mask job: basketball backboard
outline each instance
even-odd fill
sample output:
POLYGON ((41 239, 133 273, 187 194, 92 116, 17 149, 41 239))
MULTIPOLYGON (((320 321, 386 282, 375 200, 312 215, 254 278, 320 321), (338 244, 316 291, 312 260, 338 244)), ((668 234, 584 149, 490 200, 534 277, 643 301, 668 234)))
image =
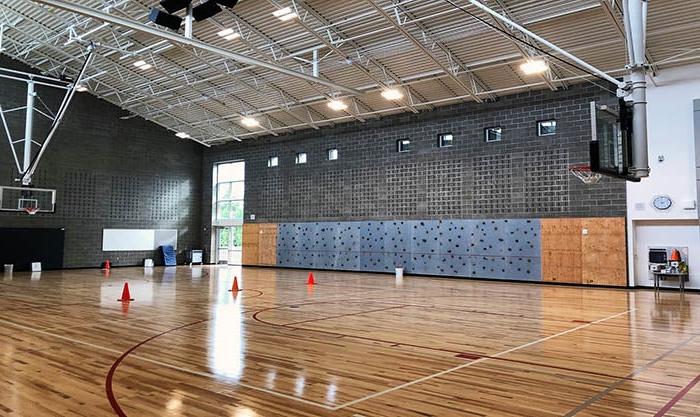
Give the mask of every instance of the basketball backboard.
POLYGON ((56 190, 27 187, 0 186, 0 211, 5 211, 24 212, 29 214, 44 213, 48 212, 53 213, 55 210, 56 194, 56 190))
POLYGON ((591 121, 590 163, 591 171, 597 173, 612 177, 625 179, 629 181, 640 182, 640 178, 635 178, 630 172, 632 157, 632 110, 626 103, 624 99, 620 99, 617 106, 599 105, 594 101, 590 103, 591 121))

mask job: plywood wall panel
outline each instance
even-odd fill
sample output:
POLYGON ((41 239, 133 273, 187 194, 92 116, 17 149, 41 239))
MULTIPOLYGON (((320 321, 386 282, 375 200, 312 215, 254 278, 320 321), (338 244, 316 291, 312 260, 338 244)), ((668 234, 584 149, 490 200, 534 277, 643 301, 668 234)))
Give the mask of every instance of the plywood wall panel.
POLYGON ((242 232, 242 265, 259 265, 259 240, 260 228, 258 224, 244 224, 242 232))
POLYGON ((277 224, 261 224, 259 231, 259 265, 276 265, 277 261, 277 224))
POLYGON ((587 230, 587 234, 582 235, 582 279, 584 284, 625 286, 627 282, 625 218, 587 218, 582 220, 582 227, 587 230))
POLYGON ((582 283, 582 252, 581 227, 582 219, 575 218, 569 219, 541 219, 542 261, 542 281, 555 282, 582 283))

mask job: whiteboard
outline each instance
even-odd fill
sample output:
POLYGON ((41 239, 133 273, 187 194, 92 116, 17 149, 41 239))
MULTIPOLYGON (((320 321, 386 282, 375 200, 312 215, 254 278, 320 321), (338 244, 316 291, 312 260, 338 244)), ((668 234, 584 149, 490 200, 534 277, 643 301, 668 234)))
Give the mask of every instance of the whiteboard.
POLYGON ((164 245, 171 245, 177 249, 177 235, 178 231, 175 229, 103 229, 103 236, 102 251, 147 251, 154 250, 164 245))

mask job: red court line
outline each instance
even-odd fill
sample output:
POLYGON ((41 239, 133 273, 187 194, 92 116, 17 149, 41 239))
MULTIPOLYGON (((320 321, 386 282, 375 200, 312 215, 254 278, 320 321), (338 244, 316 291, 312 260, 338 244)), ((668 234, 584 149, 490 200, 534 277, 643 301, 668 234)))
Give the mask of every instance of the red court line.
POLYGON ((113 377, 118 367, 128 355, 141 346, 161 336, 187 327, 206 322, 211 320, 211 318, 200 320, 182 325, 165 331, 148 338, 133 346, 122 354, 122 355, 114 361, 106 376, 105 387, 107 398, 112 408, 119 417, 127 417, 126 413, 123 410, 118 403, 114 394, 113 387, 113 377))
POLYGON ((334 316, 324 317, 295 322, 283 324, 283 326, 289 326, 302 324, 306 323, 332 319, 344 317, 353 316, 372 313, 390 310, 393 309, 397 309, 406 307, 406 305, 398 305, 400 306, 395 306, 365 311, 343 314, 334 316))
POLYGON ((655 417, 661 417, 663 416, 674 407, 674 405, 684 397, 694 386, 700 382, 700 375, 698 375, 690 382, 679 392, 666 404, 655 414, 655 417))
POLYGON ((663 386, 678 388, 679 385, 647 380, 628 377, 619 377, 621 376, 592 371, 584 370, 562 366, 545 364, 516 359, 512 359, 501 357, 495 357, 486 355, 484 357, 489 359, 535 366, 567 371, 611 378, 612 379, 619 379, 663 386))
MULTIPOLYGON (((395 347, 404 346, 441 352, 454 353, 456 357, 463 359, 474 360, 484 358, 524 364, 585 374, 607 377, 617 379, 621 378, 627 380, 656 385, 669 386, 677 389, 678 385, 637 379, 602 373, 578 369, 512 359, 508 359, 501 357, 494 357, 471 352, 456 351, 447 349, 388 340, 348 334, 330 331, 291 326, 297 323, 279 324, 260 319, 259 315, 269 310, 274 310, 290 306, 277 306, 263 309, 255 312, 252 317, 256 321, 260 323, 277 327, 285 327, 291 329, 320 333, 343 337, 389 344, 389 347, 395 347)), ((324 304, 340 302, 382 302, 379 300, 331 300, 333 301, 312 302, 295 305, 305 305, 324 304)), ((397 306, 397 308, 417 306, 410 304, 397 306)), ((368 312, 349 313, 348 316, 353 315, 363 314, 368 312)), ((325 317, 327 318, 314 319, 309 321, 322 320, 335 317, 325 317)), ((433 309, 441 309, 438 307, 433 307, 433 309)))
MULTIPOLYGON (((162 332, 146 339, 133 346, 116 359, 109 370, 106 376, 105 385, 106 396, 112 408, 119 417, 128 417, 120 406, 114 394, 113 385, 113 380, 115 372, 124 359, 134 351, 145 344, 157 338, 175 331, 206 322, 210 321, 214 318, 210 317, 210 318, 194 321, 162 332)), ((243 291, 248 291, 257 293, 257 295, 244 298, 253 298, 261 296, 265 293, 261 291, 257 290, 240 290, 243 291)))

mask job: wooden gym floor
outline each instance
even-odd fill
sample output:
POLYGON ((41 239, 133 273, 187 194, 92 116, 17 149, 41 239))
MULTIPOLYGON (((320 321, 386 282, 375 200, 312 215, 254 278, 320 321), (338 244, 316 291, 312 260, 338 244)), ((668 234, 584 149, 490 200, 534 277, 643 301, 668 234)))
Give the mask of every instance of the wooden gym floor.
POLYGON ((144 268, 117 268, 108 275, 96 270, 74 270, 1 276, 0 286, 0 415, 63 416, 351 416, 699 416, 700 410, 700 294, 638 291, 419 277, 407 277, 398 283, 391 275, 316 272, 317 286, 306 287, 306 271, 224 267, 181 267, 144 273, 144 268), (134 301, 127 305, 117 302, 124 282, 128 280, 134 301), (228 290, 235 274, 244 290, 234 298, 228 290))

